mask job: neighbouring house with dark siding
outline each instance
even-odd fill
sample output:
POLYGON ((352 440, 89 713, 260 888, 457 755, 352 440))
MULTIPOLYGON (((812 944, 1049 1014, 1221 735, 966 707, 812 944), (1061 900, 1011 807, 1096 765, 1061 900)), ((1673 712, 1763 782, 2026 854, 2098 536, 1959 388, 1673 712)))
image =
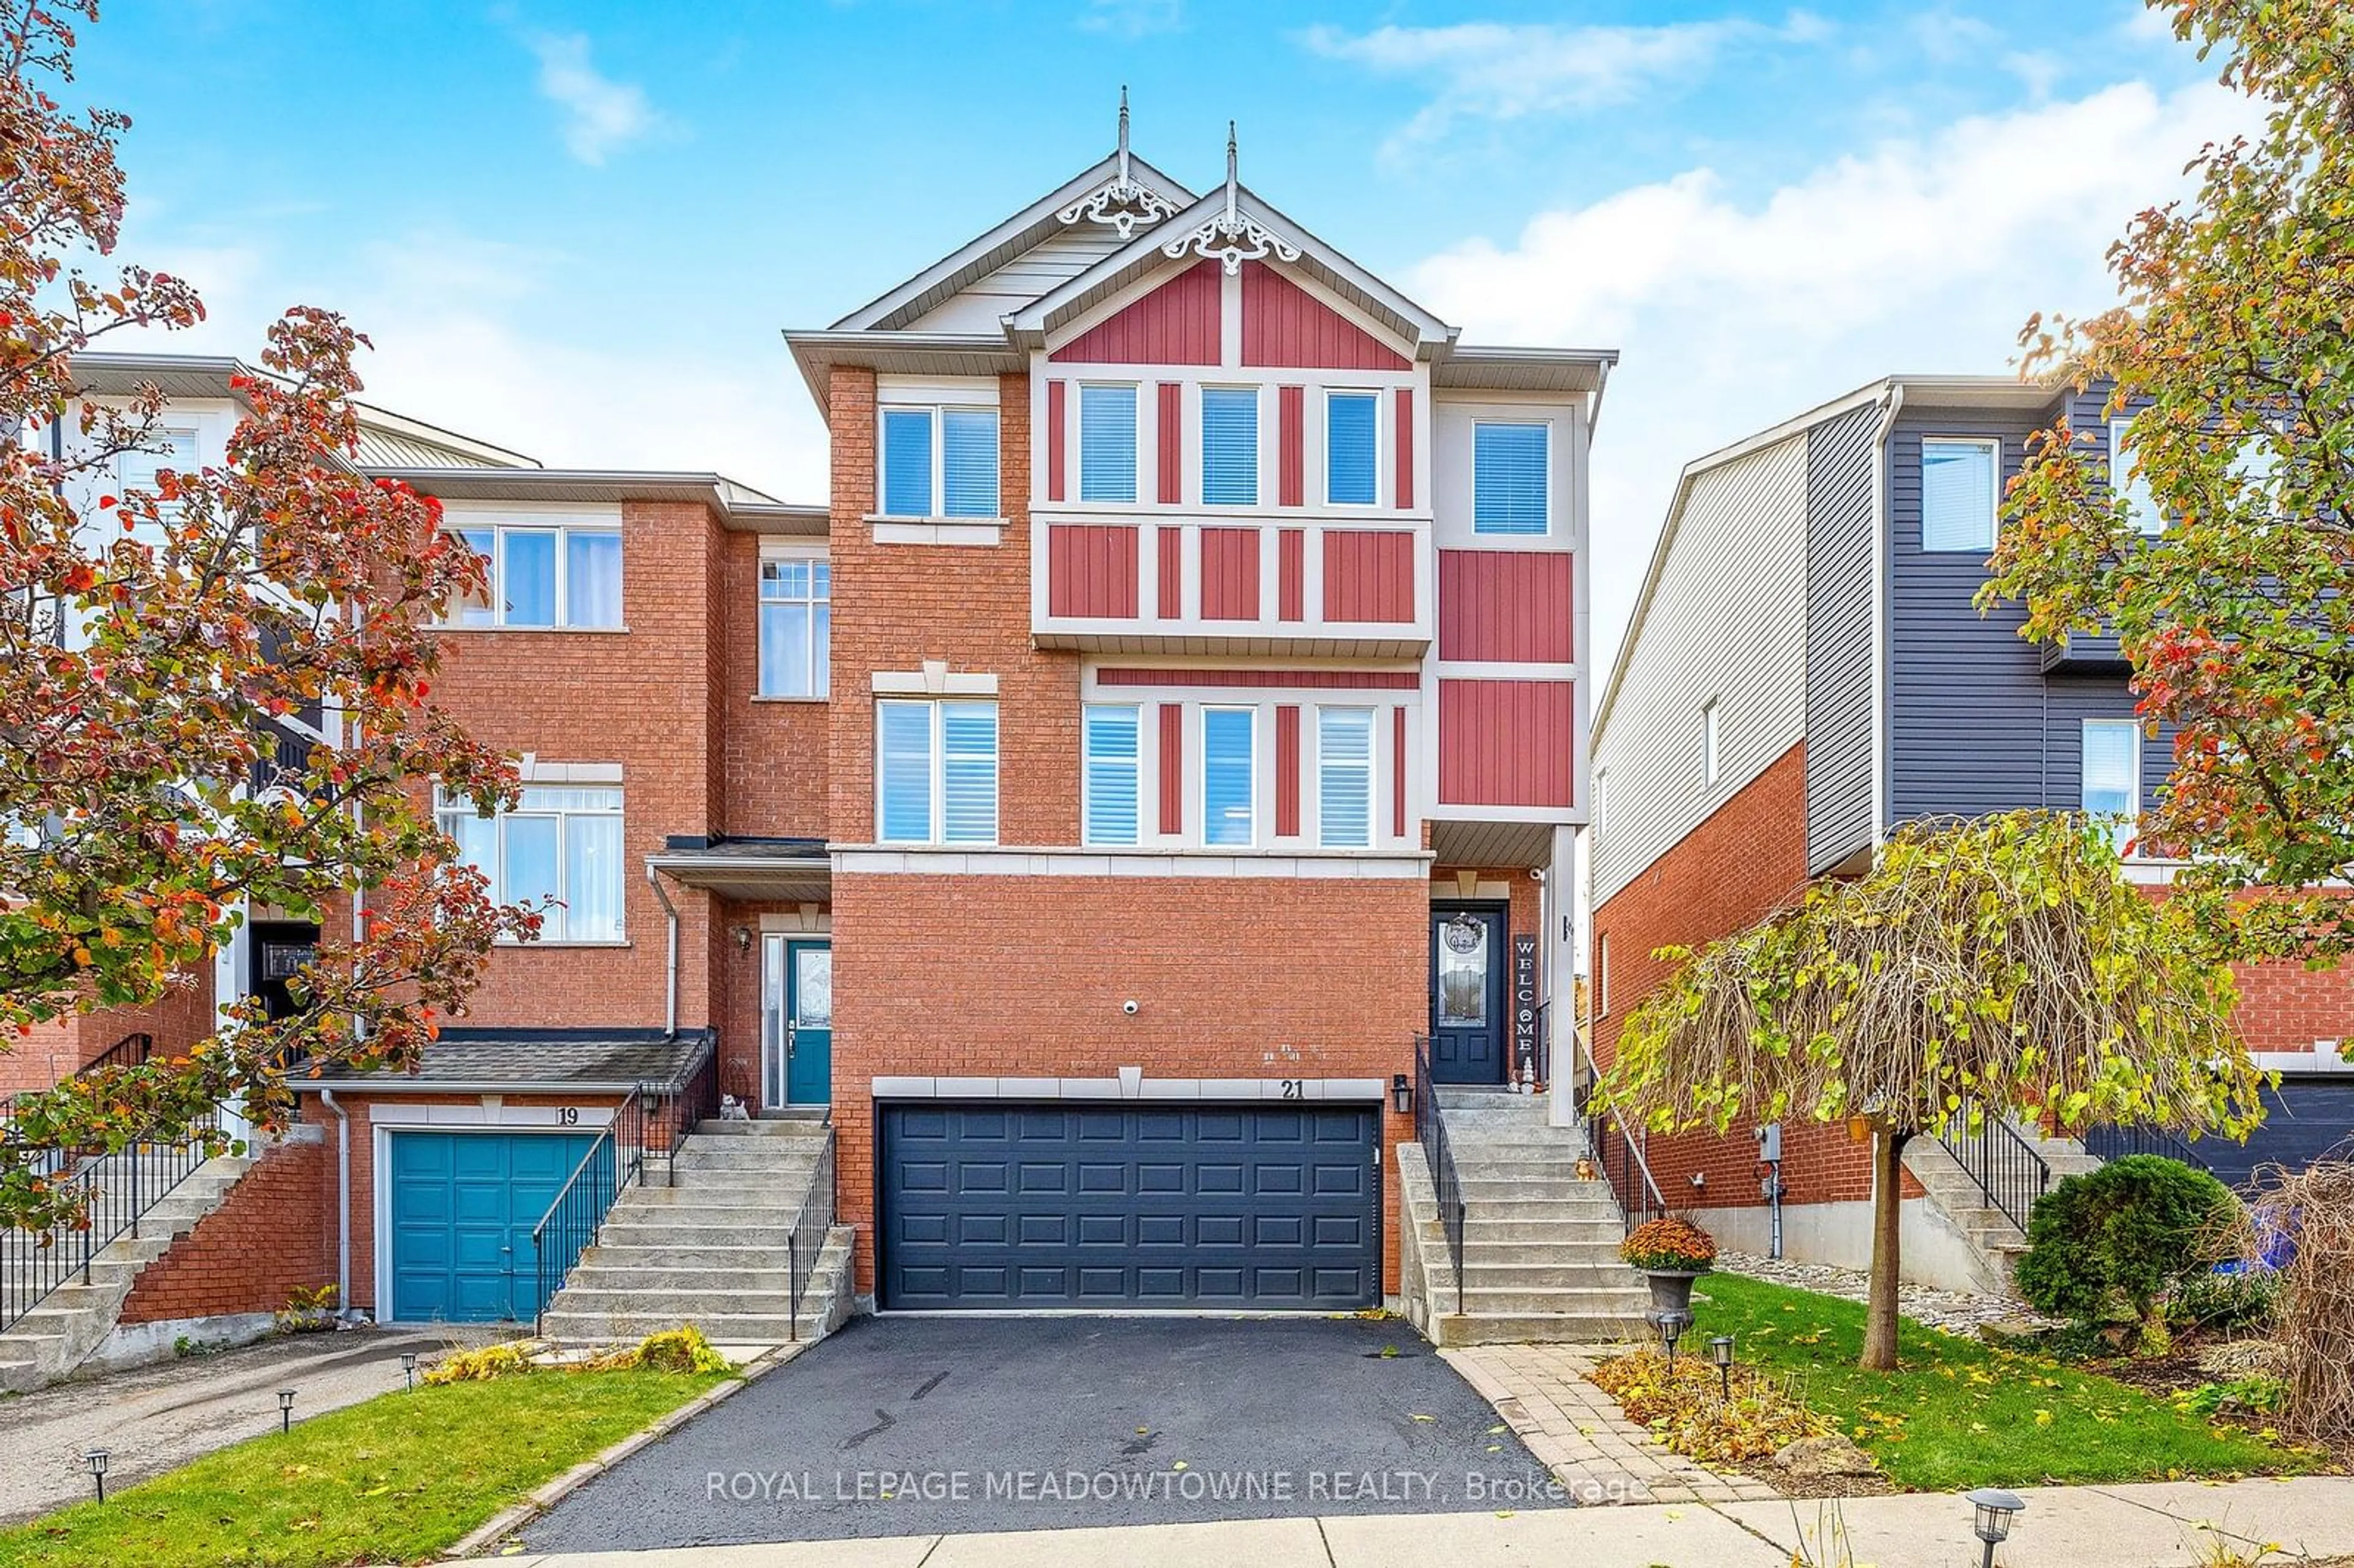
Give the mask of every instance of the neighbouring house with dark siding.
MULTIPOLYGON (((2167 727, 2145 733, 2115 640, 2040 644, 2022 639, 2020 606, 1978 607, 2005 486, 2023 463, 2028 438, 2065 412, 2105 459, 2126 432, 2104 419, 2104 396, 1979 376, 1890 376, 1691 463, 1681 474, 1635 615, 1595 722, 1592 893, 1596 1056, 1607 1063, 1628 1009, 1669 972, 1655 951, 1725 936, 1797 895, 1811 877, 1861 871, 1896 823, 2029 807, 2137 814, 2164 789, 2173 750, 2167 727)), ((2354 1075, 2336 1049, 2354 1030, 2354 973, 2270 967, 2243 973, 2239 1026, 2262 1064, 2285 1075, 2272 1118, 2246 1147, 2208 1139, 2193 1152, 2231 1181, 2270 1160, 2304 1162, 2354 1132, 2354 1075)), ((1971 1181, 1978 1150, 1921 1139, 1908 1154, 1906 1263, 1914 1277, 1967 1287, 2001 1283, 2002 1259, 2036 1186, 2090 1162, 2086 1150, 2026 1128, 1995 1130, 2026 1176, 1971 1181)), ((1781 1138, 1782 1234, 1789 1255, 1861 1266, 1869 1255, 1870 1150, 1836 1129, 1792 1127, 1781 1138)), ((1690 1205, 1732 1245, 1765 1249, 1773 1225, 1755 1128, 1726 1138, 1652 1139, 1649 1163, 1670 1202, 1690 1205)), ((2128 874, 2161 885, 2176 867, 2136 853, 2128 874)))

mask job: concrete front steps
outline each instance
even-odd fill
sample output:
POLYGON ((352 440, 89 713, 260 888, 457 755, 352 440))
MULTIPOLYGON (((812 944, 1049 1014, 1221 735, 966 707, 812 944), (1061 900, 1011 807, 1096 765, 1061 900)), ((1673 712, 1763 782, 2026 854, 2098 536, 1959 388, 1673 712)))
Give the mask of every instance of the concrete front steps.
POLYGON ((616 1201, 595 1246, 588 1248, 544 1314, 543 1334, 562 1345, 599 1345, 624 1341, 690 1322, 715 1342, 738 1345, 811 1341, 836 1329, 850 1315, 853 1231, 832 1224, 832 1129, 820 1121, 793 1118, 747 1122, 707 1121, 686 1139, 673 1162, 669 1184, 631 1187, 616 1201), (811 1256, 798 1302, 792 1298, 787 1244, 800 1220, 824 1238, 811 1256))
MULTIPOLYGON (((0 1335, 0 1392, 27 1393, 67 1377, 107 1340, 139 1274, 218 1206, 253 1161, 251 1157, 221 1156, 203 1161, 141 1215, 135 1235, 122 1235, 91 1256, 85 1285, 78 1269, 0 1335)), ((150 1168, 138 1173, 143 1184, 161 1184, 159 1157, 127 1154, 103 1157, 96 1162, 95 1180, 101 1188, 130 1181, 132 1160, 142 1160, 150 1168)), ((16 1249, 38 1245, 35 1237, 17 1233, 9 1237, 11 1255, 24 1255, 16 1249)), ((55 1245, 71 1247, 79 1244, 69 1237, 55 1245)))
MULTIPOLYGON (((1973 1285, 1980 1295, 2017 1298, 2013 1272, 2028 1244, 2023 1231, 1990 1202, 1976 1181, 1934 1135, 1924 1133, 1905 1144, 1904 1166, 1922 1184, 1928 1200, 1964 1241, 1973 1285)), ((2012 1126, 2050 1168, 2052 1187, 2067 1176, 2084 1173, 2101 1164, 2074 1140, 2045 1139, 2035 1128, 2012 1126)))
POLYGON ((1475 1090, 1439 1089, 1439 1106, 1466 1207, 1460 1297, 1433 1184, 1418 1143, 1400 1147, 1406 1196, 1408 1315, 1432 1341, 1443 1347, 1525 1341, 1604 1344, 1647 1333, 1648 1291, 1617 1254, 1624 1234, 1623 1214, 1605 1181, 1578 1179, 1575 1163, 1587 1152, 1583 1128, 1551 1127, 1544 1098, 1475 1090))

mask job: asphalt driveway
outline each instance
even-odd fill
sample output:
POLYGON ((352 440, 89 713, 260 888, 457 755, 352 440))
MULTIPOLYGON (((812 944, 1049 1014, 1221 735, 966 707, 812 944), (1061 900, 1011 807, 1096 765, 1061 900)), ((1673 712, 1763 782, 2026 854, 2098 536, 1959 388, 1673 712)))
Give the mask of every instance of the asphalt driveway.
POLYGON ((865 1318, 565 1499, 522 1535, 534 1552, 575 1552, 737 1542, 1336 1514, 1566 1506, 1549 1477, 1477 1393, 1404 1322, 1335 1319, 973 1318, 865 1318))

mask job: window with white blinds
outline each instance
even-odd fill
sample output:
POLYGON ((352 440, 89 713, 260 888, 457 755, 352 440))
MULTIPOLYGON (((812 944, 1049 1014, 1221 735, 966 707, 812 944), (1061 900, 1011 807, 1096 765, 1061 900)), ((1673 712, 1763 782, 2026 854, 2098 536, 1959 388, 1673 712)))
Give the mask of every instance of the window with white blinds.
POLYGON ((1473 524, 1475 533, 1542 535, 1549 531, 1550 426, 1543 422, 1479 421, 1473 425, 1473 524))
POLYGON ((1257 709, 1253 707, 1205 707, 1202 710, 1203 801, 1204 842, 1214 845, 1249 845, 1255 842, 1255 746, 1257 709))
POLYGON ((2140 803, 2139 757, 2140 730, 2137 721, 2126 720, 2084 720, 2082 726, 2081 804, 2086 814, 2113 820, 2107 824, 2120 848, 2133 836, 2140 803))
POLYGON ((1372 392, 1331 392, 1327 397, 1327 503, 1333 505, 1371 505, 1376 502, 1377 426, 1378 395, 1372 392))
POLYGON ((1132 503, 1137 500, 1138 441, 1137 388, 1133 386, 1082 385, 1079 389, 1080 448, 1079 499, 1084 502, 1132 503))
POLYGON ((1084 713, 1083 826, 1086 843, 1131 846, 1139 842, 1140 809, 1140 709, 1134 705, 1087 705, 1084 713))
POLYGON ((1258 498, 1258 394, 1255 388, 1204 387, 1202 392, 1202 500, 1207 505, 1255 506, 1258 498))
POLYGON ((1999 448, 1992 440, 1928 438, 1921 444, 1922 549, 1926 552, 1962 551, 1990 552, 1995 545, 1999 448))
POLYGON ((1373 713, 1367 708, 1319 708, 1318 716, 1319 840, 1326 847, 1366 848, 1372 844, 1373 740, 1373 713))
POLYGON ((880 511, 885 516, 910 518, 995 518, 1000 514, 999 415, 994 408, 950 407, 936 408, 885 407, 882 413, 880 511))
POLYGON ((999 786, 997 705, 992 701, 885 700, 876 703, 877 842, 990 844, 997 841, 999 786))

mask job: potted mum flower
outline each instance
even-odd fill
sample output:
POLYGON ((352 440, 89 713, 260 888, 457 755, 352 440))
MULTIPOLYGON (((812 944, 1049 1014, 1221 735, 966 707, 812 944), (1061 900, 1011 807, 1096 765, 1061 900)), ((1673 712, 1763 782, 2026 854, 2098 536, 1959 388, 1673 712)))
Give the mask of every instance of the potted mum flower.
POLYGON ((1712 1268, 1717 1253, 1715 1241, 1706 1231, 1686 1220, 1670 1215, 1647 1222, 1628 1236, 1620 1248, 1622 1258, 1646 1276, 1657 1311, 1689 1313, 1692 1281, 1712 1268))

